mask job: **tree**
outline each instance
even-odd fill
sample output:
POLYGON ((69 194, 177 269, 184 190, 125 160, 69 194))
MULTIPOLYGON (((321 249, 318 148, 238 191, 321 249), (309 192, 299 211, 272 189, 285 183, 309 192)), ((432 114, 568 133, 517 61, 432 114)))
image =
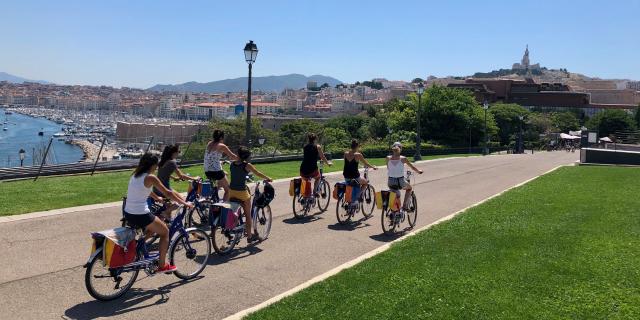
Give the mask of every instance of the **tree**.
POLYGON ((415 84, 424 82, 424 80, 423 79, 418 77, 419 78, 415 78, 410 82, 413 83, 415 84))
POLYGON ((383 89, 383 85, 381 82, 371 81, 365 81, 361 84, 364 86, 370 87, 370 88, 379 90, 383 89))
POLYGON ((519 132, 522 124, 519 117, 528 115, 529 111, 517 104, 496 104, 491 106, 489 110, 494 117, 499 130, 498 134, 501 145, 509 145, 510 143, 519 132))
POLYGON ((598 113, 589 120, 587 124, 587 127, 592 130, 598 130, 599 136, 604 137, 614 134, 620 131, 632 130, 636 128, 636 124, 633 118, 628 113, 623 110, 615 109, 608 109, 598 113))
POLYGON ((636 126, 636 127, 640 128, 640 104, 638 104, 638 108, 636 108, 634 114, 634 118, 636 126))
POLYGON ((339 116, 331 119, 324 124, 325 128, 337 128, 342 130, 349 134, 350 138, 355 138, 362 141, 366 140, 370 138, 369 125, 370 118, 363 116, 355 116, 347 115, 345 116, 339 116))
POLYGON ((578 130, 580 127, 579 121, 575 114, 571 112, 560 112, 553 114, 552 119, 553 125, 558 132, 567 132, 573 130, 578 130))
MULTIPOLYGON (((246 126, 246 118, 243 116, 232 119, 225 119, 215 118, 211 120, 209 126, 211 130, 218 129, 225 131, 225 143, 231 147, 232 149, 245 144, 246 126)), ((266 129, 262 127, 262 121, 258 118, 251 118, 252 125, 251 140, 256 146, 259 138, 265 138, 267 145, 274 145, 278 143, 277 134, 271 130, 266 129)))
POLYGON ((303 147, 308 133, 313 133, 320 134, 323 128, 322 124, 308 119, 299 119, 286 123, 281 126, 279 131, 280 141, 280 145, 284 148, 290 150, 297 150, 303 147))
POLYGON ((320 87, 320 89, 327 88, 328 88, 331 86, 327 83, 323 83, 320 87))
POLYGON ((531 112, 527 117, 524 132, 524 139, 526 143, 533 143, 532 147, 536 144, 541 146, 541 135, 544 137, 545 134, 555 131, 553 127, 550 113, 545 113, 531 112))
POLYGON ((323 131, 321 142, 324 145, 325 151, 338 152, 347 149, 350 145, 351 140, 348 133, 341 128, 337 128, 327 127, 323 131))
MULTIPOLYGON (((421 100, 422 105, 420 114, 421 128, 421 137, 424 142, 429 140, 448 145, 468 145, 470 134, 473 145, 483 141, 484 117, 484 112, 473 96, 471 92, 462 89, 450 88, 435 85, 426 89, 421 100)), ((418 100, 416 94, 410 94, 407 100, 397 101, 385 105, 385 118, 389 128, 394 132, 416 132, 416 108, 418 100)), ((488 114, 487 121, 489 135, 493 135, 497 130, 492 114, 488 114)))

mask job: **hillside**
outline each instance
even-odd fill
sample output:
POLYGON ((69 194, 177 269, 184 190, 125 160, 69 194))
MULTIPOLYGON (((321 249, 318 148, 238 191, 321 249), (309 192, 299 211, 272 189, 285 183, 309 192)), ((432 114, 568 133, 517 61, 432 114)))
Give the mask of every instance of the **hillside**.
POLYGON ((0 81, 6 81, 12 83, 34 82, 37 83, 48 84, 49 82, 41 80, 31 80, 27 79, 4 72, 0 72, 0 81))
MULTIPOLYGON (((253 90, 262 91, 281 91, 287 88, 297 89, 306 87, 307 81, 316 81, 319 86, 327 82, 331 87, 343 82, 331 77, 319 75, 313 75, 308 77, 300 74, 289 74, 289 75, 258 77, 253 77, 252 82, 253 90)), ((148 89, 154 91, 196 92, 213 93, 240 92, 247 89, 247 77, 240 77, 242 78, 229 79, 204 83, 194 82, 189 82, 173 85, 156 85, 148 89)))

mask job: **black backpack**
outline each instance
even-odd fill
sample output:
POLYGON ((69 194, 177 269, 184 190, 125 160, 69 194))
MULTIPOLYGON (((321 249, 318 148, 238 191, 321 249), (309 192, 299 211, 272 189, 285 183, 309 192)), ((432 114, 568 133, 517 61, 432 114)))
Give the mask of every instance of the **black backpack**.
POLYGON ((274 199, 275 195, 275 189, 270 183, 266 182, 263 187, 263 191, 261 194, 256 197, 256 205, 260 208, 266 207, 274 199))

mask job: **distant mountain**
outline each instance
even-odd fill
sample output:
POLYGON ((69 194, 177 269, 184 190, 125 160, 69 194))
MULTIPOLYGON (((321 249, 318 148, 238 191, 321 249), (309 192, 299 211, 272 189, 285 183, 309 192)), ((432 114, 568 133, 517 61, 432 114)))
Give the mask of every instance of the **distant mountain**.
MULTIPOLYGON (((258 77, 252 77, 252 90, 263 91, 281 91, 286 88, 297 89, 306 87, 308 81, 315 81, 319 87, 326 82, 332 87, 343 82, 331 77, 319 75, 313 75, 308 77, 300 74, 289 74, 289 75, 258 77)), ((148 89, 154 91, 196 92, 213 93, 240 92, 247 89, 247 76, 241 78, 229 79, 204 83, 194 82, 190 82, 174 85, 156 85, 148 89)))
POLYGON ((49 82, 41 80, 31 80, 20 77, 6 73, 7 72, 0 72, 0 81, 5 81, 13 83, 33 82, 37 83, 48 84, 49 82))

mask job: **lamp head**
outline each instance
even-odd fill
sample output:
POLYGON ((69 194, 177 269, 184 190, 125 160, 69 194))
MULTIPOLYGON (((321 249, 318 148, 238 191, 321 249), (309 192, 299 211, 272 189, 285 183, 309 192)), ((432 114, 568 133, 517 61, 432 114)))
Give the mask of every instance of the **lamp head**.
POLYGON ((417 93, 418 95, 422 95, 424 92, 424 86, 422 82, 420 82, 417 87, 417 93))
POLYGON ((244 50, 245 56, 245 61, 249 64, 253 64, 257 58, 258 50, 257 46, 253 41, 249 41, 245 46, 244 50))

